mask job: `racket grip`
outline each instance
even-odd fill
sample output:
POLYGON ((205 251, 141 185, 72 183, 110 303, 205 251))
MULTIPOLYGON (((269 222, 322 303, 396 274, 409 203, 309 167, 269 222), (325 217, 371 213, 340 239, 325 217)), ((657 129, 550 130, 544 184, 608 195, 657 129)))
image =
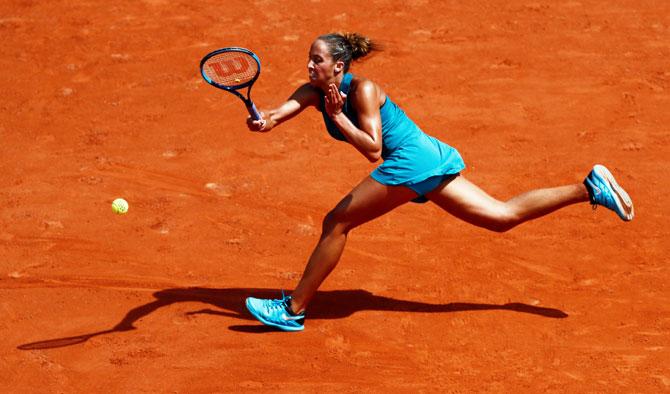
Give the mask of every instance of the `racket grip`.
POLYGON ((247 108, 248 112, 253 119, 256 120, 262 120, 262 118, 256 107, 254 103, 250 101, 247 105, 247 108))

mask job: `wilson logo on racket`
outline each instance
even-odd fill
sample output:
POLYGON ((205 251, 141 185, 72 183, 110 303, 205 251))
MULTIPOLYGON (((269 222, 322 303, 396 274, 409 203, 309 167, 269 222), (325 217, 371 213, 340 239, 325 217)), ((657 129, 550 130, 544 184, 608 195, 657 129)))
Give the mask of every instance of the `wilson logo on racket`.
POLYGON ((207 65, 215 72, 218 77, 225 78, 237 74, 246 72, 250 66, 246 57, 235 57, 237 58, 223 60, 219 62, 213 63, 207 65))

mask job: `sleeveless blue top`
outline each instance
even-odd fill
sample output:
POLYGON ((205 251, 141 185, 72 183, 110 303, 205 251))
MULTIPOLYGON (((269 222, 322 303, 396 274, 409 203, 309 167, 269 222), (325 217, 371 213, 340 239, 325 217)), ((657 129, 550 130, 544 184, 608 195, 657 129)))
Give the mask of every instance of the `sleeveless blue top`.
MULTIPOLYGON (((385 101, 380 108, 382 127, 382 158, 384 162, 371 173, 372 178, 385 185, 401 185, 410 187, 433 177, 457 174, 466 167, 457 150, 433 137, 426 134, 387 96, 385 101)), ((325 100, 322 96, 321 103, 321 110, 328 133, 334 138, 346 142, 346 138, 325 111, 325 100)), ((359 128, 357 114, 346 99, 342 112, 359 128)), ((348 95, 353 75, 346 73, 339 88, 344 93, 348 95)))

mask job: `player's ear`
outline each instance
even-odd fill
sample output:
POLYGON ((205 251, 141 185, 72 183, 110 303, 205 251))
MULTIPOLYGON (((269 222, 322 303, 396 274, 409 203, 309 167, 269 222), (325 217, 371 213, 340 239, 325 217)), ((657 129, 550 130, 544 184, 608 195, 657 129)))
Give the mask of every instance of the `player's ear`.
POLYGON ((344 62, 342 61, 337 61, 335 64, 334 69, 334 73, 337 74, 341 73, 344 69, 344 62))

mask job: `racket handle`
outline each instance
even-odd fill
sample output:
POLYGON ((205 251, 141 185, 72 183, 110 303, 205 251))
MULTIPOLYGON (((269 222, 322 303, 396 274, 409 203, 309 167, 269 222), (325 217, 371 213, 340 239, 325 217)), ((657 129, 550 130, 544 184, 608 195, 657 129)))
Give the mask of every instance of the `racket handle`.
POLYGON ((256 107, 254 103, 250 101, 250 102, 247 103, 247 108, 248 112, 250 115, 254 120, 262 120, 262 118, 256 107))

